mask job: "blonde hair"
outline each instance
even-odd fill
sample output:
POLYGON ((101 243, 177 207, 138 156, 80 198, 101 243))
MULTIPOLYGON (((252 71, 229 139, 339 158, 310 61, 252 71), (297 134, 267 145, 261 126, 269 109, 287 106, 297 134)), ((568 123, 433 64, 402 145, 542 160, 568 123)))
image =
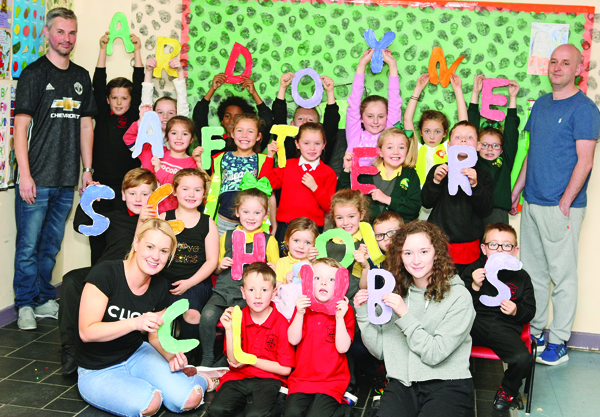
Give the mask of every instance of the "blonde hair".
POLYGON ((335 225, 335 215, 334 211, 336 206, 345 206, 350 205, 356 207, 361 214, 364 213, 363 221, 369 221, 369 202, 360 190, 343 189, 338 191, 332 196, 330 213, 329 214, 331 220, 335 225))
POLYGON ((126 173, 123 179, 122 186, 122 191, 132 188, 138 187, 144 184, 150 185, 153 192, 157 187, 157 180, 154 174, 150 170, 143 168, 134 168, 126 173))
POLYGON ((315 260, 312 264, 313 267, 318 264, 325 264, 331 267, 338 269, 343 268, 343 266, 336 260, 332 258, 328 257, 323 257, 325 258, 320 258, 315 260))
MULTIPOLYGON (((385 140, 391 137, 398 136, 402 137, 406 141, 407 150, 406 157, 402 164, 402 167, 414 168, 416 164, 418 156, 418 146, 417 141, 414 135, 409 139, 403 131, 395 127, 391 127, 384 130, 379 136, 377 144, 377 147, 380 151, 385 141, 385 140)), ((372 162, 372 166, 377 166, 383 162, 383 158, 379 155, 372 162)))
POLYGON ((270 281, 274 289, 276 286, 276 275, 272 268, 268 264, 264 262, 255 262, 250 265, 244 269, 241 280, 241 284, 245 287, 246 279, 251 273, 255 273, 262 276, 264 281, 270 281))
POLYGON ((269 212, 269 197, 263 192, 256 188, 251 188, 238 192, 234 205, 235 210, 239 210, 239 209, 244 202, 245 201, 250 198, 254 198, 258 199, 265 210, 265 212, 269 212))
POLYGON ((178 171, 174 176, 172 181, 173 183, 173 188, 175 192, 180 184, 182 178, 188 176, 194 176, 200 178, 203 182, 204 189, 204 193, 203 198, 205 198, 208 192, 210 184, 210 176, 203 170, 196 168, 185 168, 178 171))
POLYGON ((306 230, 312 233, 314 237, 313 240, 313 246, 315 241, 319 234, 318 227, 314 221, 308 218, 304 217, 300 217, 293 220, 289 223, 284 239, 285 245, 287 249, 289 246, 289 240, 294 233, 298 231, 304 231, 306 230))
MULTIPOLYGON (((169 263, 171 262, 175 254, 177 247, 177 240, 174 232, 172 228, 167 221, 157 218, 152 218, 147 220, 138 228, 136 232, 136 236, 139 242, 142 238, 145 233, 150 230, 157 230, 168 236, 171 240, 171 249, 169 257, 169 263)), ((136 251, 133 242, 130 250, 125 259, 127 261, 131 261, 133 258, 136 251)))

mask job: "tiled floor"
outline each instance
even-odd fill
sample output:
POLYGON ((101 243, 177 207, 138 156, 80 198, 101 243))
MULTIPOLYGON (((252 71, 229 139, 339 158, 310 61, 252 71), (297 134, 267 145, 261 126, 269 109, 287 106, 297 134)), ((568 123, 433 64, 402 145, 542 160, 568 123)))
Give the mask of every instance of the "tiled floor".
MULTIPOLYGON (((37 331, 19 331, 15 322, 0 328, 0 417, 12 417, 105 416, 109 415, 88 405, 81 398, 78 392, 75 377, 65 378, 60 375, 60 340, 56 321, 51 319, 39 320, 37 331)), ((600 415, 600 397, 597 392, 600 385, 600 354, 570 350, 570 362, 554 367, 537 365, 534 392, 532 415, 555 417, 588 416, 600 415)), ((500 361, 491 361, 477 359, 471 363, 476 392, 477 417, 487 416, 502 417, 512 414, 493 412, 491 404, 502 377, 502 367, 500 361)), ((359 387, 359 400, 351 413, 352 417, 369 417, 371 412, 372 393, 368 387, 359 387)), ((204 416, 207 406, 203 405, 200 409, 184 414, 186 416, 204 416)), ((164 409, 157 415, 165 416, 175 415, 164 409)), ((213 396, 209 393, 206 398, 208 404, 213 396)))

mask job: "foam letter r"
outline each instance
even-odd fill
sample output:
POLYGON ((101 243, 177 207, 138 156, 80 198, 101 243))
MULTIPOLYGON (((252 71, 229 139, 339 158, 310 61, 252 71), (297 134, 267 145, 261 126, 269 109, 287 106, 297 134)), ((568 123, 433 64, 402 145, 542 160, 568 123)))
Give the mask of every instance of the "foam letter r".
POLYGON ((456 195, 460 186, 467 195, 472 196, 472 191, 468 177, 462 173, 462 169, 474 167, 477 162, 477 152, 475 148, 469 146, 455 145, 453 146, 449 146, 447 151, 448 159, 448 189, 450 195, 456 195), (467 158, 461 161, 457 158, 460 153, 466 154, 467 158))
POLYGON ((162 75, 162 71, 164 68, 168 75, 173 77, 177 77, 178 75, 177 71, 169 66, 169 61, 173 58, 177 56, 181 50, 181 46, 180 42, 175 39, 160 36, 157 39, 156 55, 157 64, 153 71, 153 76, 159 79, 162 75), (165 53, 164 48, 168 45, 174 49, 169 53, 165 53))

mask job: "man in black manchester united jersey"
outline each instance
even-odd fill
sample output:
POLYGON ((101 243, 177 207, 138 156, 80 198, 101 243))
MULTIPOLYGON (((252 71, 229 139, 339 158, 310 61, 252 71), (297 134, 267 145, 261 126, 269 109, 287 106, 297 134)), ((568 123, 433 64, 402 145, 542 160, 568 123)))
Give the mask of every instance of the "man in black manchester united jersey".
POLYGON ((48 52, 23 70, 19 80, 15 106, 15 150, 18 166, 18 181, 15 194, 15 208, 17 232, 14 284, 15 304, 19 309, 18 327, 25 330, 37 328, 35 317, 58 317, 58 305, 55 300, 55 289, 50 283, 56 256, 61 247, 66 220, 71 209, 74 191, 79 179, 79 156, 83 163, 83 190, 92 180, 92 157, 93 135, 92 117, 96 111, 89 74, 86 70, 70 61, 69 57, 77 38, 77 21, 74 12, 63 8, 57 8, 48 12, 44 32, 49 44, 48 52))

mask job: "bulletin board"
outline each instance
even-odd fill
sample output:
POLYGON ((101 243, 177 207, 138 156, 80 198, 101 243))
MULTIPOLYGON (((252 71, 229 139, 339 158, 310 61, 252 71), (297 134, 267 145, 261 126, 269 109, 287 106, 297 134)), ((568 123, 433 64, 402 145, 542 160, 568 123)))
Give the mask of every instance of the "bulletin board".
POLYGON ((13 29, 12 50, 13 48, 12 71, 13 78, 18 78, 22 70, 29 64, 36 60, 45 53, 44 48, 44 39, 43 30, 45 23, 46 6, 44 1, 40 0, 14 0, 13 29))
MULTIPOLYGON (((443 48, 448 66, 459 56, 465 57, 457 70, 462 79, 465 98, 469 102, 474 74, 483 73, 489 78, 507 78, 517 80, 521 87, 518 98, 518 113, 524 126, 528 99, 536 99, 552 90, 546 75, 528 75, 528 62, 532 24, 536 22, 569 24, 568 41, 583 50, 585 68, 589 67, 594 7, 584 6, 529 5, 512 3, 478 3, 394 1, 390 0, 367 4, 348 0, 335 3, 320 1, 208 0, 184 0, 182 26, 183 59, 187 61, 188 83, 188 98, 191 107, 207 93, 212 77, 224 70, 235 41, 250 49, 253 60, 252 78, 263 100, 270 106, 277 93, 280 75, 311 66, 321 75, 329 75, 336 82, 335 95, 341 108, 349 94, 358 59, 367 47, 363 34, 366 29, 373 29, 379 40, 387 30, 395 32, 396 38, 390 47, 398 63, 402 96, 405 102, 410 97, 419 75, 426 72, 433 47, 438 46, 443 48)), ((453 124, 458 118, 452 88, 429 84, 421 96, 416 115, 427 109, 443 110, 453 124)), ((380 74, 372 74, 368 68, 364 95, 376 94, 387 96, 388 73, 386 65, 380 74)), ((216 107, 224 97, 234 94, 252 98, 238 86, 228 85, 219 89, 212 99, 211 111, 212 123, 217 124, 216 107)), ((299 88, 300 94, 306 98, 312 96, 315 84, 308 77, 304 77, 299 88)), ((286 98, 290 118, 295 107, 288 87, 286 98)), ((579 87, 586 92, 588 71, 579 79, 579 87)), ((239 59, 235 74, 242 72, 244 60, 239 59)), ((508 95, 506 88, 498 88, 495 93, 508 95)))

